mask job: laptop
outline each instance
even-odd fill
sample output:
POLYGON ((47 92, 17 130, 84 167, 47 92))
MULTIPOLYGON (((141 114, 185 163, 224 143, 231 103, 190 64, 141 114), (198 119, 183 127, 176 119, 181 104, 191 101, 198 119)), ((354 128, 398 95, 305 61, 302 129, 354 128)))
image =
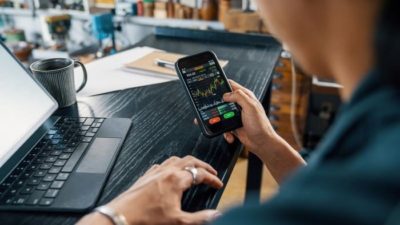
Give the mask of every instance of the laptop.
POLYGON ((94 207, 131 125, 131 120, 122 118, 73 118, 52 116, 58 107, 57 103, 20 63, 0 41, 0 175, 0 211, 44 211, 77 212, 86 211, 94 207))

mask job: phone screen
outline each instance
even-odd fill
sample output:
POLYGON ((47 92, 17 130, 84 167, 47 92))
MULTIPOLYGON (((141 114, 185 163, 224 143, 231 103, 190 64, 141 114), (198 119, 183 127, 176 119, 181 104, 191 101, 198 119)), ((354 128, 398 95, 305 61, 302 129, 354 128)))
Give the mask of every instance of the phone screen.
POLYGON ((232 91, 225 76, 216 59, 212 57, 210 58, 204 58, 202 63, 200 59, 200 64, 190 65, 186 67, 182 67, 180 70, 184 81, 191 96, 192 100, 195 105, 203 125, 207 127, 212 133, 220 133, 230 128, 231 129, 237 128, 240 123, 240 111, 237 105, 234 103, 223 102, 223 94, 232 91))

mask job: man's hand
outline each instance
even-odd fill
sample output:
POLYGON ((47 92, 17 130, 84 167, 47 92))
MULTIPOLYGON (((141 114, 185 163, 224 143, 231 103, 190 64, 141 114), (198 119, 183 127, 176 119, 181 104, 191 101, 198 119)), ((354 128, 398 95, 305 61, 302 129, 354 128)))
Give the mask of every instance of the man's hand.
MULTIPOLYGON (((187 225, 198 225, 206 223, 220 214, 215 210, 205 210, 193 213, 185 212, 181 210, 181 201, 183 192, 191 187, 193 183, 193 177, 191 173, 183 168, 188 167, 195 167, 198 171, 196 180, 196 184, 206 184, 218 189, 224 185, 217 176, 217 171, 213 169, 210 165, 191 156, 182 158, 174 157, 170 158, 160 165, 155 165, 148 170, 132 187, 112 201, 106 205, 125 216, 130 225, 187 225)), ((88 215, 88 218, 84 218, 79 224, 89 224, 90 219, 88 215)), ((93 220, 91 224, 97 224, 93 220)), ((94 216, 91 218, 99 218, 94 216)))
MULTIPOLYGON (((269 120, 263 107, 256 97, 253 92, 242 86, 233 80, 229 80, 229 81, 234 92, 224 94, 224 101, 237 103, 242 109, 241 114, 243 127, 231 132, 224 133, 224 137, 228 143, 233 143, 236 137, 251 151, 260 156, 265 153, 265 146, 269 143, 274 143, 274 140, 279 138, 269 121, 269 120)), ((196 125, 198 123, 195 119, 196 125)))
POLYGON ((278 183, 282 182, 288 175, 298 168, 305 165, 304 161, 295 149, 294 149, 282 138, 275 132, 270 122, 262 105, 251 91, 237 83, 231 80, 230 81, 233 91, 233 92, 224 94, 224 101, 229 102, 234 102, 240 105, 242 109, 241 116, 243 127, 237 129, 232 132, 225 133, 224 136, 228 143, 232 143, 237 137, 248 150, 254 153, 262 160, 278 183))

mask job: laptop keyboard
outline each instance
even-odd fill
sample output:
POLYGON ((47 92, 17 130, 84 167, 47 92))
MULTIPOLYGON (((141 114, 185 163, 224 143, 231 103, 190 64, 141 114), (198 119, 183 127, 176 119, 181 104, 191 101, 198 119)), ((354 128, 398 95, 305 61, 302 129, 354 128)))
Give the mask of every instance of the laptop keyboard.
POLYGON ((54 125, 30 152, 26 156, 6 179, 0 185, 0 204, 5 205, 46 206, 50 206, 68 179, 71 173, 81 157, 98 131, 105 119, 103 118, 60 118, 54 125))

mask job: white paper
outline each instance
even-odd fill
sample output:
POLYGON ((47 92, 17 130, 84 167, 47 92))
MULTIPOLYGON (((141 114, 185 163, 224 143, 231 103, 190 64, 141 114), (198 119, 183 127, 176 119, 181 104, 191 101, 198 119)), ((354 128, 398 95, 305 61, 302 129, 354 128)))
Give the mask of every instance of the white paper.
MULTIPOLYGON (((139 47, 129 50, 85 64, 88 74, 88 80, 84 89, 77 94, 80 97, 86 97, 131 88, 166 82, 179 79, 178 77, 164 76, 157 76, 143 75, 131 72, 124 69, 124 65, 142 57, 154 51, 159 51, 161 50, 148 47, 139 47)), ((75 82, 77 88, 81 84, 83 77, 82 69, 78 66, 75 70, 75 82)))

